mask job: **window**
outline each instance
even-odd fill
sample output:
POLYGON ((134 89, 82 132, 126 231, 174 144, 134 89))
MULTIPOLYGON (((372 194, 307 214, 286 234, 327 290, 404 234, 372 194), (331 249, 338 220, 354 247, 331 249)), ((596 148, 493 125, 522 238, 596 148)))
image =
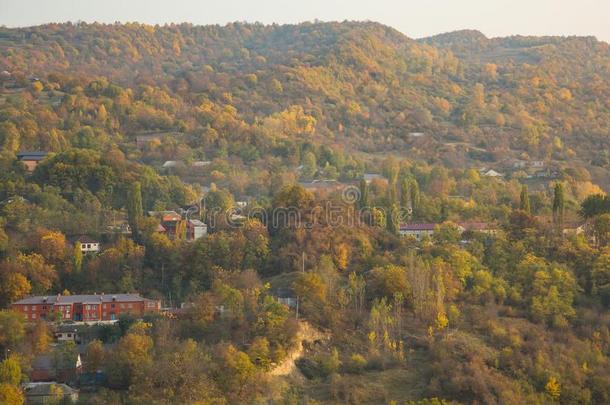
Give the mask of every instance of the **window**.
POLYGON ((133 308, 133 304, 131 303, 129 303, 128 306, 129 309, 133 308))
POLYGON ((27 305, 23 307, 23 310, 27 312, 28 310, 28 306, 27 305))
POLYGON ((91 306, 90 305, 86 305, 86 310, 90 310, 91 308, 91 306))
POLYGON ((67 335, 68 338, 71 338, 72 336, 71 332, 70 334, 69 332, 67 335))
POLYGON ((31 315, 32 319, 36 319, 36 314, 34 313, 32 313, 32 317, 31 315))
POLYGON ((125 308, 125 304, 121 303, 120 306, 121 309, 124 309, 125 308))
POLYGON ((47 308, 47 306, 45 305, 41 307, 43 308, 41 309, 46 310, 47 308))

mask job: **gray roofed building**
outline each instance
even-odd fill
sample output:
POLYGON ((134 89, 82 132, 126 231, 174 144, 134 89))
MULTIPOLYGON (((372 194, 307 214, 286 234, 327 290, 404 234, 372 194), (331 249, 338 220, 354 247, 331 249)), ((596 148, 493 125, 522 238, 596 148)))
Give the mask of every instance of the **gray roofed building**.
POLYGON ((69 398, 72 402, 76 402, 78 399, 78 391, 65 384, 54 382, 41 382, 37 383, 27 383, 23 385, 24 391, 28 404, 41 404, 54 403, 62 398, 66 399, 69 398))
POLYGON ((34 296, 22 299, 12 304, 16 305, 49 304, 61 304, 84 303, 97 303, 101 302, 105 303, 116 302, 139 302, 146 299, 137 294, 87 294, 85 295, 71 295, 63 296, 65 295, 51 296, 34 296))

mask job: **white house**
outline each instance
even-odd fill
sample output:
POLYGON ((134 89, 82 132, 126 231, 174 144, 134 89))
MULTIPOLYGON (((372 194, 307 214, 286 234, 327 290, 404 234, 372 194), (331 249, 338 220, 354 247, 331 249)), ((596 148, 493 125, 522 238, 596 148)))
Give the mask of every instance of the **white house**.
POLYGON ((187 240, 196 240, 207 235, 207 225, 201 221, 196 219, 190 219, 187 223, 187 240))
POLYGON ((400 236, 407 236, 412 237, 419 241, 423 239, 425 235, 429 237, 433 235, 436 224, 432 223, 413 223, 409 224, 404 224, 400 225, 399 232, 400 236))
POLYGON ((98 253, 100 250, 100 242, 89 237, 85 235, 82 235, 72 239, 74 244, 79 245, 82 253, 98 253))
POLYGON ((483 175, 487 177, 494 177, 496 178, 503 177, 503 174, 500 173, 492 169, 491 169, 484 172, 483 175))

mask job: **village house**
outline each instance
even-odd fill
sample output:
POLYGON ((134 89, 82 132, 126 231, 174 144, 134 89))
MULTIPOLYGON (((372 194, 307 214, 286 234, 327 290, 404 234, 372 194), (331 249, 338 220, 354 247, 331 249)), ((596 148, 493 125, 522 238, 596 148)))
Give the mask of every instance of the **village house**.
POLYGON ((490 170, 484 170, 483 173, 484 176, 489 177, 499 178, 504 176, 503 174, 496 171, 492 169, 488 169, 490 170))
POLYGON ((54 316, 63 321, 90 322, 109 321, 117 321, 120 315, 125 314, 140 317, 147 313, 160 311, 160 301, 147 299, 135 294, 101 294, 61 296, 34 296, 20 300, 12 304, 12 310, 22 314, 27 321, 34 321, 54 316))
POLYGON ((88 236, 84 235, 81 235, 76 237, 71 238, 72 244, 78 246, 83 254, 94 253, 100 253, 100 242, 88 236))
MULTIPOLYGON (((164 231, 169 238, 174 238, 176 234, 176 229, 179 222, 182 221, 182 216, 174 211, 149 211, 148 214, 149 216, 158 218, 164 231)), ((158 228, 157 231, 162 232, 161 228, 158 228)))
POLYGON ((433 235, 435 228, 437 224, 433 223, 413 223, 409 224, 404 224, 400 225, 399 232, 400 236, 412 237, 419 241, 421 241, 425 236, 429 237, 433 235))
POLYGON ((212 162, 210 161, 193 161, 191 165, 191 167, 198 168, 202 168, 211 165, 212 162))
MULTIPOLYGON (((441 224, 429 223, 411 223, 409 224, 402 224, 399 229, 399 234, 402 236, 407 236, 415 238, 417 241, 421 241, 425 236, 430 237, 434 234, 435 227, 441 224)), ((484 222, 459 222, 457 226, 458 231, 462 234, 466 232, 480 232, 489 235, 495 235, 498 231, 498 226, 484 222)))
POLYGON ((79 395, 78 391, 65 384, 54 382, 36 382, 24 384, 23 388, 27 404, 38 405, 57 403, 64 403, 64 401, 69 401, 69 403, 77 403, 79 395))
POLYGON ((377 180, 387 182, 387 179, 380 174, 370 173, 364 173, 363 177, 366 183, 366 184, 370 184, 372 181, 377 180))
POLYGON ((289 288, 278 288, 276 291, 275 296, 278 302, 287 306, 290 308, 295 308, 297 305, 297 298, 295 293, 293 289, 289 288))
POLYGON ((80 355, 79 353, 72 364, 64 364, 60 369, 55 360, 52 352, 38 354, 33 360, 31 364, 30 381, 35 382, 72 381, 82 370, 82 363, 80 355))
POLYGON ((162 168, 169 169, 174 168, 178 168, 185 167, 185 166, 184 162, 180 161, 168 160, 170 161, 165 161, 162 166, 162 168))
POLYGON ((458 222, 458 228, 461 233, 468 232, 478 232, 483 233, 489 235, 493 235, 497 234, 498 230, 497 225, 484 222, 458 222))
POLYGON ((135 139, 136 147, 141 150, 143 150, 150 142, 155 141, 160 141, 162 135, 158 134, 143 134, 141 135, 136 135, 135 139))
POLYGON ((201 221, 196 219, 190 219, 187 223, 187 240, 196 240, 207 235, 207 225, 201 221))
POLYGON ((568 223, 563 225, 562 232, 563 236, 575 236, 583 234, 586 232, 586 223, 568 223))
POLYGON ((71 341, 80 344, 81 340, 77 329, 74 324, 64 324, 59 326, 54 330, 53 334, 57 342, 66 342, 71 341))
POLYGON ((46 157, 48 153, 43 151, 35 151, 27 152, 23 151, 25 152, 20 152, 16 154, 18 160, 22 162, 26 166, 26 170, 31 173, 33 172, 41 160, 42 160, 46 157))

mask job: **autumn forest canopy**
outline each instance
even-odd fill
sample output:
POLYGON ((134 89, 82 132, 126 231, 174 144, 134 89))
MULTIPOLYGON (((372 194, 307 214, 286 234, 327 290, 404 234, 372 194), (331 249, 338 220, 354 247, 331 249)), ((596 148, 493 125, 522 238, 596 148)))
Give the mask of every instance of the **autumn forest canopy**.
POLYGON ((233 23, 223 26, 64 23, 25 28, 0 28, 0 355, 0 403, 21 404, 28 392, 23 384, 36 379, 41 358, 50 358, 54 379, 80 389, 79 403, 229 404, 238 403, 309 404, 519 404, 530 403, 593 404, 610 403, 610 169, 610 45, 591 37, 486 37, 478 31, 460 31, 414 40, 387 26, 371 22, 313 23, 291 25, 233 23), (77 325, 79 341, 56 342, 57 333, 69 324, 56 311, 34 319, 12 304, 29 296, 63 297, 136 293, 159 302, 162 310, 142 316, 123 315, 106 325, 77 325), (270 221, 278 214, 295 216, 299 221, 270 221))

